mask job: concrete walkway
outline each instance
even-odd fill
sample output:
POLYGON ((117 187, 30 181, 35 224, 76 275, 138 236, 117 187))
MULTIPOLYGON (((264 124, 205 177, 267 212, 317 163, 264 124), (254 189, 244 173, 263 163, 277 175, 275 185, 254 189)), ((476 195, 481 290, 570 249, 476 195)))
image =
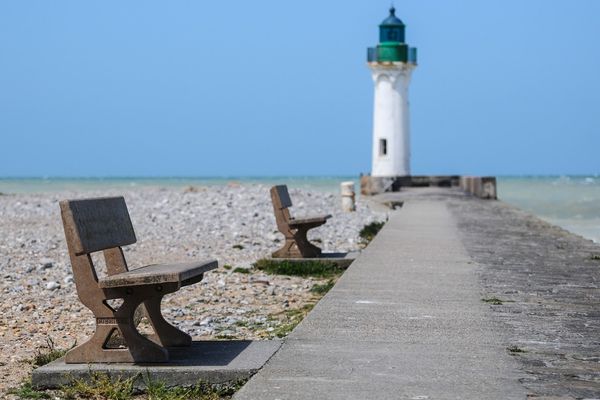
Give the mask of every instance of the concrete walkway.
POLYGON ((352 265, 336 285, 294 331, 275 355, 236 395, 235 399, 483 399, 525 399, 525 391, 518 381, 518 363, 508 354, 500 328, 490 315, 489 307, 481 302, 482 294, 476 273, 477 265, 471 260, 461 242, 456 222, 445 201, 434 196, 431 200, 406 201, 403 208, 390 214, 390 220, 376 238, 352 265))

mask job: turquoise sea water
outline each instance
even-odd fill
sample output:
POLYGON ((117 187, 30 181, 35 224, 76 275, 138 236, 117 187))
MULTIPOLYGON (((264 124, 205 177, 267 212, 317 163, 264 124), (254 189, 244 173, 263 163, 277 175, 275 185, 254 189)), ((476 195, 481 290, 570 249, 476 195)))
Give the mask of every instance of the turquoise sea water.
POLYGON ((600 176, 561 176, 559 177, 504 177, 498 179, 498 195, 500 199, 538 216, 545 220, 562 227, 570 231, 600 243, 600 176))
MULTIPOLYGON (((548 221, 587 238, 600 242, 600 176, 546 176, 544 177, 498 177, 498 192, 500 199, 517 206, 548 221)), ((175 187, 223 185, 237 182, 245 184, 258 183, 268 185, 286 182, 289 186, 312 190, 338 192, 340 181, 355 180, 358 190, 358 177, 354 176, 339 177, 271 177, 257 178, 237 177, 215 178, 80 178, 76 179, 64 178, 56 178, 0 179, 0 193, 33 193, 69 190, 75 191, 96 190, 104 188, 168 187, 175 187)))

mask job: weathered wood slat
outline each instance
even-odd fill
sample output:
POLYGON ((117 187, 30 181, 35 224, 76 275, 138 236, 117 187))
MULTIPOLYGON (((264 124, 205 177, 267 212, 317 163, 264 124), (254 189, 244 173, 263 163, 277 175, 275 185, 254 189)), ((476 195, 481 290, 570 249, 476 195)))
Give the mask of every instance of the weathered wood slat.
POLYGON ((59 202, 64 215, 65 228, 71 230, 74 234, 72 246, 77 256, 79 255, 132 244, 136 242, 136 237, 123 196, 111 198, 101 198, 63 201, 59 202))
POLYGON ((131 270, 127 272, 110 276, 100 279, 98 283, 100 288, 109 288, 156 284, 182 282, 196 277, 204 273, 216 268, 218 264, 216 260, 209 260, 201 262, 173 264, 159 264, 151 265, 131 270))
POLYGON ((276 185, 278 186, 274 186, 272 190, 276 191, 278 203, 277 206, 282 209, 291 207, 292 206, 292 202, 286 185, 276 185))
POLYGON ((307 224, 319 223, 323 223, 327 221, 327 219, 331 218, 333 216, 329 215, 324 215, 322 216, 311 217, 305 218, 294 218, 289 221, 289 225, 292 226, 307 224))

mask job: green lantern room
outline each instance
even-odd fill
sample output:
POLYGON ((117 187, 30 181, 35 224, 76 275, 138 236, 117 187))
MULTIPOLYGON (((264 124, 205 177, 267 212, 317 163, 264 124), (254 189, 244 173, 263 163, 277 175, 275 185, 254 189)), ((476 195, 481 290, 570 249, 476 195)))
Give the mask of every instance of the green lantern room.
POLYGON ((389 15, 379 26, 379 43, 376 47, 368 48, 367 61, 370 63, 389 63, 400 62, 417 64, 417 49, 409 46, 405 42, 405 24, 395 14, 395 8, 391 7, 389 11, 389 15))

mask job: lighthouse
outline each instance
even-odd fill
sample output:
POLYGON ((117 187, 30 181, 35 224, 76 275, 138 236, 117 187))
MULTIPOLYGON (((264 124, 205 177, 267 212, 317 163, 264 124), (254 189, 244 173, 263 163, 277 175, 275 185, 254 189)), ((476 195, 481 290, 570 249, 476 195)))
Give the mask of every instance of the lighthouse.
POLYGON ((376 47, 368 48, 367 61, 372 74, 374 85, 373 143, 372 152, 372 165, 371 176, 377 178, 407 177, 411 175, 410 166, 410 127, 408 91, 412 72, 417 64, 417 49, 408 46, 405 40, 405 25, 395 14, 395 8, 391 7, 389 16, 379 25, 379 43, 376 47))

